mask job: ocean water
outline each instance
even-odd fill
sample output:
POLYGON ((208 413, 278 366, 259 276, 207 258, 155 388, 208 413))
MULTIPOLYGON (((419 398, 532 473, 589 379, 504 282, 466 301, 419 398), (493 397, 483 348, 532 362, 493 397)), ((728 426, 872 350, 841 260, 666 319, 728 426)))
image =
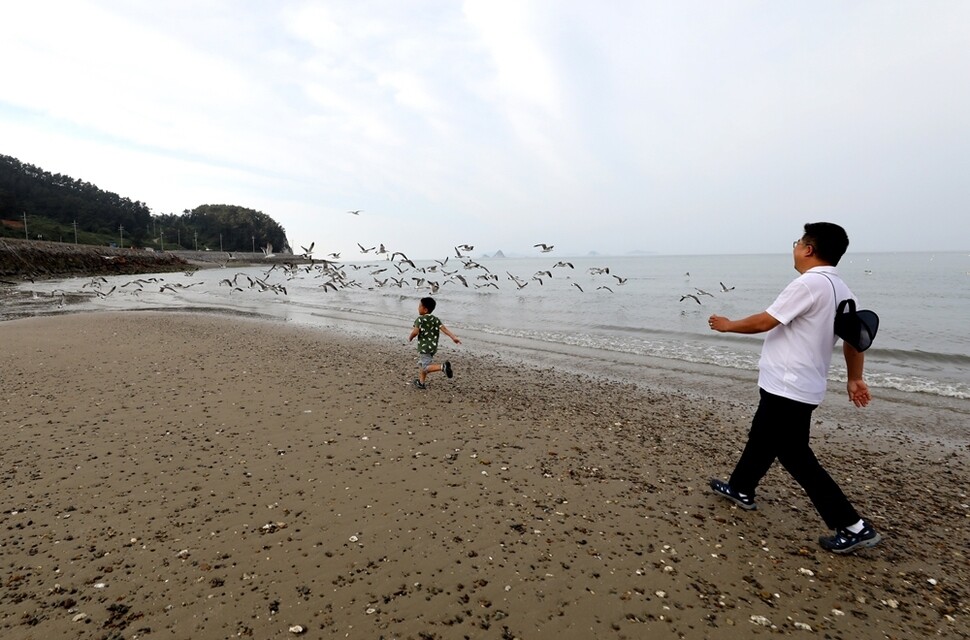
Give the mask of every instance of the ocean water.
MULTIPOLYGON (((394 338, 405 338, 416 315, 417 299, 430 293, 427 281, 438 281, 436 314, 466 342, 469 332, 500 346, 504 342, 533 350, 537 360, 571 349, 594 350, 596 354, 653 357, 736 370, 756 371, 763 336, 711 333, 705 321, 711 313, 737 318, 764 310, 787 283, 797 276, 788 253, 775 255, 587 257, 474 258, 484 268, 467 268, 453 256, 443 267, 432 261, 416 262, 418 267, 438 269, 424 274, 409 268, 403 274, 388 260, 341 263, 351 285, 335 291, 322 285, 329 280, 317 269, 287 270, 262 267, 202 269, 193 273, 159 274, 163 281, 138 285, 132 281, 148 276, 113 276, 103 282, 82 278, 22 284, 32 300, 49 302, 42 307, 5 303, 0 320, 35 313, 138 309, 201 309, 270 317, 300 324, 332 327, 394 338), (248 286, 247 276, 286 288, 286 293, 248 286), (442 268, 464 276, 467 287, 441 272, 442 268), (234 277, 241 291, 220 283, 234 277), (407 279, 403 286, 395 286, 390 276, 407 279), (681 297, 693 293, 701 303, 681 297), (526 283, 521 289, 509 276, 526 283), (553 266, 563 260, 573 266, 553 266), (489 273, 498 279, 479 279, 489 273), (161 284, 174 285, 161 292, 161 284)), ((970 400, 970 252, 851 254, 844 256, 838 270, 865 307, 878 312, 881 322, 876 342, 867 353, 866 378, 871 387, 970 400)), ((836 353, 831 378, 845 380, 840 354, 836 353)))

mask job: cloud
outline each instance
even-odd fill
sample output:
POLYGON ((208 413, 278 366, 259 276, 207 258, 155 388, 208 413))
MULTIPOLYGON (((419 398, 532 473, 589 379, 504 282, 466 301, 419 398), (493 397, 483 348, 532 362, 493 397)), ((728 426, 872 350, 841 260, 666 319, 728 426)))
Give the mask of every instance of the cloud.
POLYGON ((836 218, 871 235, 854 248, 955 247, 970 231, 964 218, 970 195, 958 168, 970 163, 970 85, 958 82, 970 56, 965 30, 970 4, 945 3, 929 13, 919 7, 821 2, 810 5, 617 2, 595 5, 577 1, 360 2, 287 0, 245 6, 228 0, 152 2, 145 0, 37 0, 10 5, 0 25, 0 56, 11 61, 0 89, 0 153, 90 181, 168 212, 211 202, 257 207, 282 222, 295 246, 324 238, 348 252, 369 233, 410 253, 437 254, 437 241, 527 250, 534 242, 551 242, 564 251, 653 249, 680 253, 769 251, 809 219, 836 218), (916 215, 945 231, 920 246, 902 229, 916 215), (351 221, 344 211, 363 207, 372 216, 351 221))

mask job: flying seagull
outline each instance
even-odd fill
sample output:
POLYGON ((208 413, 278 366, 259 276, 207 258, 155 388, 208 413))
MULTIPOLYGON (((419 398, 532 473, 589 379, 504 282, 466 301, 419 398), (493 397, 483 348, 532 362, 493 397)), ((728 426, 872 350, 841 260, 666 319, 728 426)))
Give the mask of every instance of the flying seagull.
POLYGON ((550 252, 554 249, 554 245, 548 245, 543 243, 540 243, 533 245, 536 248, 540 248, 542 253, 550 252))
POLYGON ((728 287, 725 286, 723 282, 719 282, 721 289, 722 292, 726 292, 734 290, 735 288, 734 286, 728 287))
POLYGON ((348 210, 348 213, 354 215, 358 215, 364 210, 348 210))
POLYGON ((681 302, 689 298, 692 299, 700 305, 701 303, 699 299, 696 295, 692 294, 684 294, 680 299, 681 302))

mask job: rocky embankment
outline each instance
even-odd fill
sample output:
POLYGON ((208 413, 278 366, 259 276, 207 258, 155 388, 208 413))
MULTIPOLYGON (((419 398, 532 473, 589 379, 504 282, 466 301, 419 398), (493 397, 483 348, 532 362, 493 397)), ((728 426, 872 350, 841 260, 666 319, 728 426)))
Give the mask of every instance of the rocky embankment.
POLYGON ((64 243, 8 239, 1 239, 0 244, 0 278, 35 278, 66 277, 78 275, 99 275, 171 272, 185 269, 190 263, 180 257, 168 252, 153 252, 142 249, 127 249, 87 245, 76 245, 64 243))

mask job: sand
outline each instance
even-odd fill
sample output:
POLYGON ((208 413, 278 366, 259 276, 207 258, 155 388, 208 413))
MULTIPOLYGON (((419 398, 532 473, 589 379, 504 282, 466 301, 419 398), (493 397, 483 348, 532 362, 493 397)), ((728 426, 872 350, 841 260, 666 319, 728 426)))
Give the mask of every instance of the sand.
POLYGON ((815 542, 825 529, 807 498, 783 471, 774 467, 761 486, 758 511, 745 512, 709 493, 707 479, 728 476, 744 441, 757 391, 731 402, 521 365, 475 353, 474 344, 448 347, 456 378, 432 377, 428 391, 412 389, 415 354, 404 342, 409 326, 383 341, 228 316, 129 312, 33 318, 0 323, 0 435, 3 439, 0 517, 0 638, 55 638, 724 638, 784 635, 833 638, 970 638, 968 448, 966 434, 928 444, 915 432, 821 421, 813 437, 816 452, 853 501, 887 538, 876 548, 846 557, 824 553, 815 542))

